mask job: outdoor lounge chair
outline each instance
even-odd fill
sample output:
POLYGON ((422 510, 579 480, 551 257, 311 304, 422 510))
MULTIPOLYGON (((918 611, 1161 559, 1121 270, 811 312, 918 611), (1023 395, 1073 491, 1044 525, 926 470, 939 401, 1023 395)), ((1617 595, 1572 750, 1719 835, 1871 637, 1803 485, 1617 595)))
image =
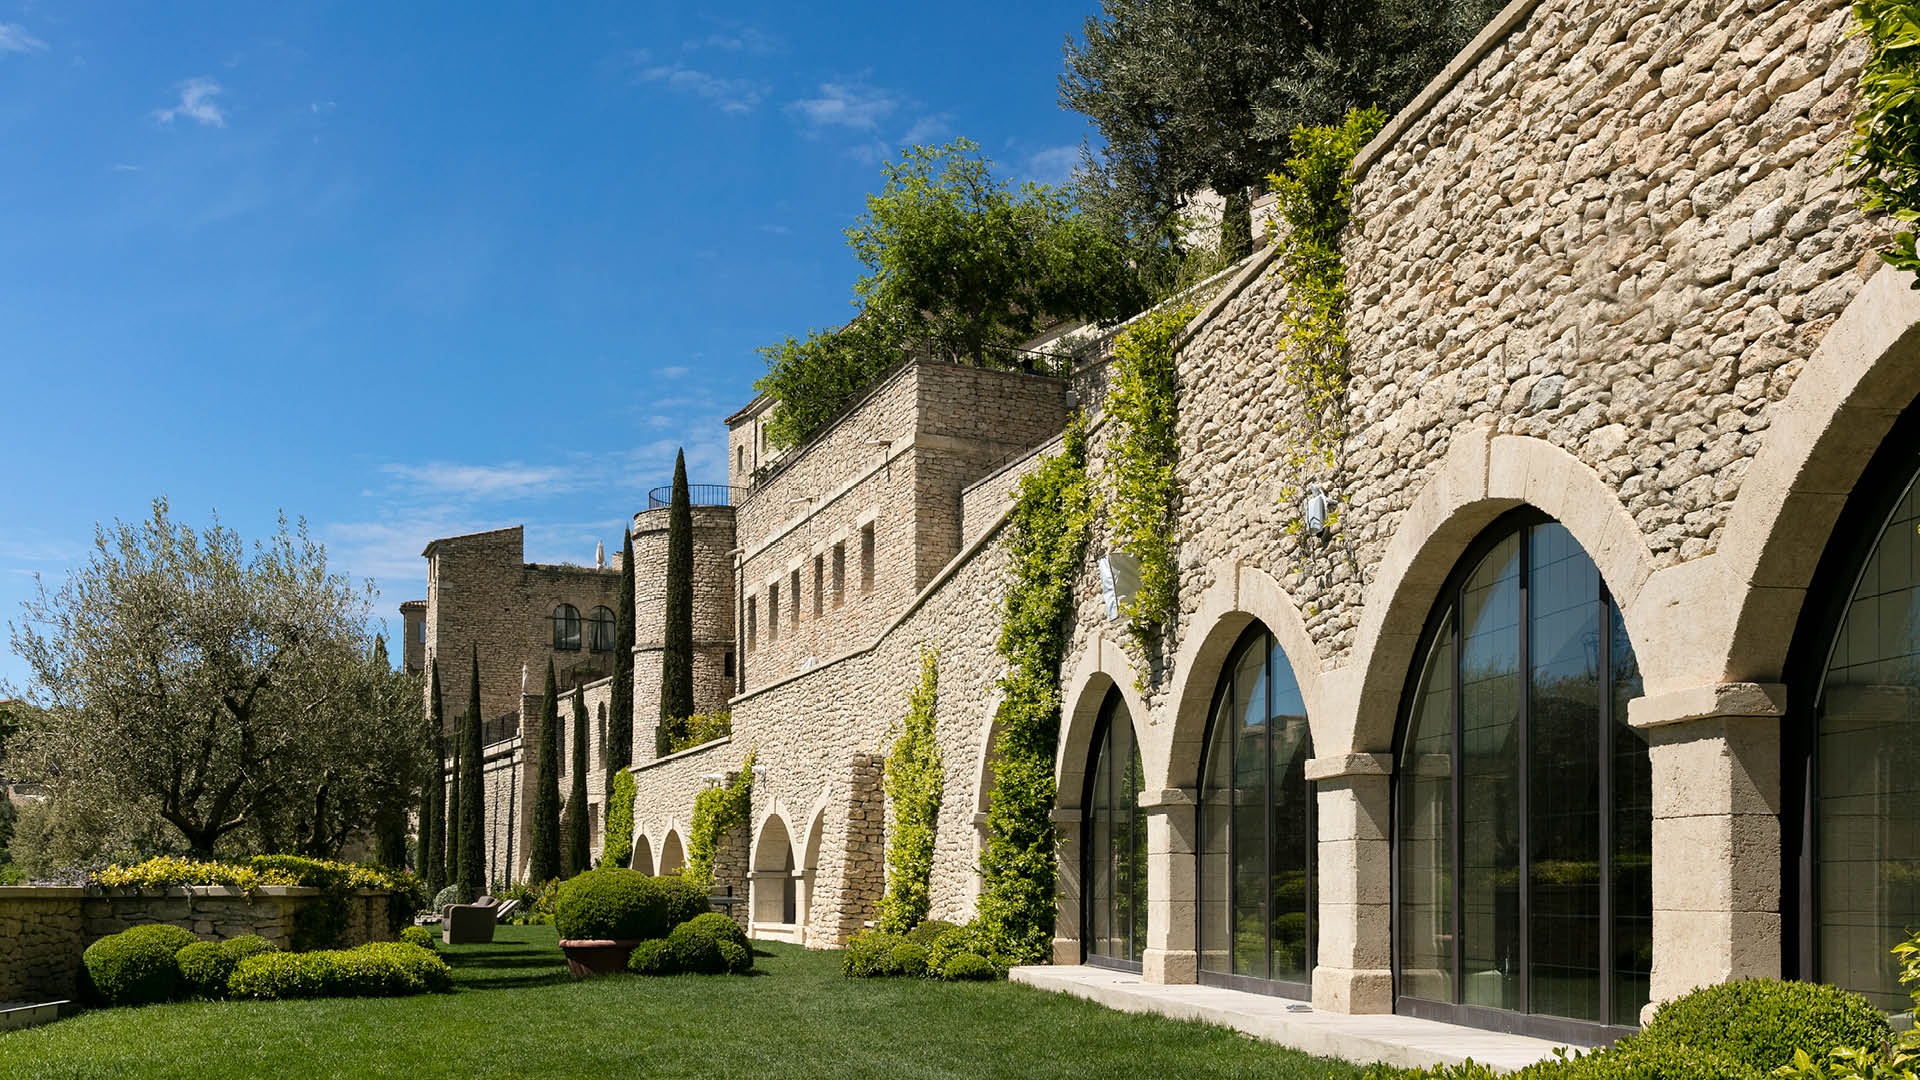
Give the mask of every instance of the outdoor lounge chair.
POLYGON ((496 921, 495 914, 500 902, 491 896, 482 896, 474 904, 450 905, 445 909, 443 921, 443 941, 448 944, 492 943, 496 921))

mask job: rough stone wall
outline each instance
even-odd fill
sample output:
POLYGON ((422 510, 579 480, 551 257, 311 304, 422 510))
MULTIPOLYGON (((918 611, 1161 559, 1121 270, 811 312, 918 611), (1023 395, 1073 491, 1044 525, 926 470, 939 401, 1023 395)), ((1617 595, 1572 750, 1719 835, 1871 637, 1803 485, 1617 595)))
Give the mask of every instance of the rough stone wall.
MULTIPOLYGON (((694 702, 697 713, 723 711, 734 690, 735 679, 726 669, 739 660, 734 632, 736 614, 732 549, 735 545, 734 511, 729 507, 692 507, 694 582, 693 594, 694 702)), ((635 584, 634 745, 632 761, 653 760, 655 748, 655 727, 658 722, 664 641, 668 510, 659 508, 634 517, 635 584)))
POLYGON ((965 488, 962 494, 961 535, 962 547, 970 545, 1000 524, 1013 505, 1022 479, 1036 470, 1045 459, 1059 451, 1064 436, 1056 436, 1031 450, 1023 456, 1006 463, 984 478, 965 488))
POLYGON ((438 661, 448 724, 466 707, 472 650, 478 648, 483 718, 490 720, 518 712, 524 669, 529 685, 541 677, 550 658, 567 686, 575 669, 609 669, 610 654, 590 651, 590 614, 597 605, 617 610, 618 571, 524 563, 523 529, 515 528, 437 540, 427 547, 429 563, 425 654, 428 661, 438 661), (580 650, 553 649, 552 611, 562 603, 574 605, 583 620, 580 650))
MULTIPOLYGON (((0 1001, 41 1001, 76 998, 80 990, 83 951, 96 940, 141 924, 165 923, 180 926, 207 940, 223 940, 256 933, 283 949, 290 948, 295 915, 319 890, 265 886, 250 896, 241 890, 222 887, 171 888, 161 892, 111 892, 79 887, 0 887, 0 1001)), ((339 946, 393 939, 387 920, 388 893, 364 891, 349 898, 339 946)))
POLYGON ((484 746, 482 775, 484 818, 483 832, 487 882, 492 887, 525 877, 530 818, 525 793, 530 790, 533 756, 527 753, 523 739, 517 737, 484 746))
POLYGON ((1211 322, 1182 359, 1183 595, 1196 598, 1210 583, 1209 562, 1229 555, 1265 569, 1289 587, 1328 659, 1350 648, 1364 576, 1377 563, 1401 516, 1448 450, 1451 434, 1477 422, 1565 447, 1616 487, 1662 566, 1710 554, 1777 403, 1833 319, 1878 266, 1873 250, 1885 228, 1861 219, 1839 163, 1864 43, 1846 38, 1847 4, 1833 0, 1763 6, 1566 0, 1543 4, 1445 96, 1384 147, 1357 187, 1346 247, 1354 376, 1349 401, 1352 427, 1333 484, 1345 506, 1354 559, 1327 545, 1302 553, 1283 530, 1295 509, 1276 504, 1287 440, 1278 431, 1303 419, 1286 407, 1275 347, 1283 285, 1263 275, 1211 322))

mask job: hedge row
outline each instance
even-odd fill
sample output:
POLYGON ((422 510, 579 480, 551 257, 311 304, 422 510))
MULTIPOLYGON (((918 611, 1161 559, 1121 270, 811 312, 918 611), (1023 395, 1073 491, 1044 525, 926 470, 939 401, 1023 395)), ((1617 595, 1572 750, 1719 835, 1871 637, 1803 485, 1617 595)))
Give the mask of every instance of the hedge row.
POLYGON ((965 927, 929 918, 904 935, 876 930, 856 935, 848 943, 843 959, 843 974, 856 978, 899 977, 929 977, 952 981, 990 980, 1004 974, 1004 967, 989 959, 980 933, 972 923, 965 927))
POLYGON ((192 997, 212 998, 241 997, 258 999, 347 996, 394 996, 450 989, 452 971, 430 949, 414 941, 372 943, 354 949, 283 953, 257 934, 216 942, 198 940, 190 931, 165 923, 137 927, 99 939, 83 952, 83 963, 94 998, 108 1005, 138 1005, 192 997))

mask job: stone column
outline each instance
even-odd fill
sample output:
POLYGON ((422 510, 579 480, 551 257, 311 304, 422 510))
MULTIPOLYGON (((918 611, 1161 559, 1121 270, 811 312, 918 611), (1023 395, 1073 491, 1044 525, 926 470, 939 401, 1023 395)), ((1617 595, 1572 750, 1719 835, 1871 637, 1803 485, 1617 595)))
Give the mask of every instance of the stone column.
POLYGON ((1190 984, 1197 981, 1195 860, 1197 820, 1195 793, 1190 789, 1175 788, 1140 793, 1139 802, 1147 814, 1149 875, 1148 941, 1143 953, 1143 981, 1161 984, 1190 984))
POLYGON ((1056 863, 1056 916, 1053 943, 1053 963, 1057 965, 1076 965, 1082 962, 1082 859, 1081 846, 1083 810, 1057 807, 1049 813, 1058 833, 1056 863))
POLYGON ((1315 1010, 1351 1014, 1391 1013, 1393 1006, 1393 977, 1391 967, 1391 855, 1389 838, 1392 758, 1386 754, 1356 754, 1310 759, 1305 768, 1306 780, 1316 783, 1318 819, 1316 899, 1319 913, 1316 964, 1312 979, 1312 1002, 1315 1010))
POLYGON ((1734 683, 1702 686, 1634 700, 1629 707, 1630 724, 1648 736, 1652 766, 1653 930, 1652 1004, 1670 1000, 1696 987, 1746 977, 1778 977, 1782 969, 1781 863, 1781 719, 1785 714, 1786 688, 1773 684, 1734 683))

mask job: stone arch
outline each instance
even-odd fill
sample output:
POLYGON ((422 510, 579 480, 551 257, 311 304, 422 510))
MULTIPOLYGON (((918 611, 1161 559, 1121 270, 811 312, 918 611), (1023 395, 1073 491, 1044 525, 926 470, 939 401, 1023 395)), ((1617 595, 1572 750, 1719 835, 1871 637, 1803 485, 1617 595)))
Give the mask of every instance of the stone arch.
POLYGON ((636 835, 629 866, 639 872, 650 876, 654 874, 654 861, 652 847, 646 835, 636 835))
POLYGON ((1263 570, 1224 560, 1213 564, 1212 584, 1202 595, 1174 667, 1175 679, 1168 692, 1173 708, 1171 730, 1164 739, 1142 740, 1141 750, 1148 788, 1197 789, 1206 724, 1222 665, 1243 632, 1255 621, 1265 624, 1291 663, 1298 681, 1316 746, 1323 745, 1322 716, 1328 711, 1319 658, 1300 611, 1283 587, 1263 570))
POLYGON ((783 814, 776 808, 763 818, 753 846, 749 875, 749 903, 750 919, 757 931, 764 927, 794 927, 796 933, 801 921, 798 909, 798 885, 794 845, 783 814))
POLYGON ((669 828, 661 844, 658 869, 658 874, 667 875, 680 872, 686 866, 685 846, 676 826, 669 828))
POLYGON ((1779 682, 1805 594, 1844 505, 1869 462, 1903 411, 1920 397, 1920 294, 1911 289, 1911 274, 1884 266, 1849 304, 1803 366, 1786 398, 1773 408, 1764 443, 1751 462, 1730 511, 1717 557, 1718 587, 1735 600, 1726 632, 1713 638, 1726 644, 1725 654, 1710 657, 1719 670, 1694 672, 1695 682, 1779 682))
MULTIPOLYGON (((1348 715, 1313 724, 1318 754, 1385 753, 1391 749, 1401 703, 1417 645, 1439 591, 1473 541, 1503 513, 1530 504, 1563 524, 1593 560, 1637 642, 1643 637, 1635 607, 1653 571, 1653 557, 1636 523, 1599 475, 1567 451, 1544 440, 1523 436, 1494 436, 1490 428, 1480 427, 1457 433, 1442 464, 1401 517, 1368 586, 1353 653, 1354 703, 1348 715), (1353 725, 1348 731, 1335 728, 1342 718, 1353 725)), ((1649 685, 1666 674, 1659 666, 1677 660, 1645 646, 1637 650, 1649 685)))
MULTIPOLYGON (((811 926, 815 888, 820 866, 830 792, 824 790, 806 816, 808 823, 802 844, 799 867, 801 875, 800 915, 803 926, 811 926)), ((810 936, 814 932, 809 930, 802 936, 810 936)))
POLYGON ((1135 685, 1133 669, 1126 652, 1104 634, 1096 633, 1063 683, 1061 733, 1056 755, 1056 806, 1063 809, 1079 809, 1084 793, 1086 763, 1100 709, 1110 688, 1117 688, 1136 727, 1136 736, 1146 728, 1149 712, 1135 685))

